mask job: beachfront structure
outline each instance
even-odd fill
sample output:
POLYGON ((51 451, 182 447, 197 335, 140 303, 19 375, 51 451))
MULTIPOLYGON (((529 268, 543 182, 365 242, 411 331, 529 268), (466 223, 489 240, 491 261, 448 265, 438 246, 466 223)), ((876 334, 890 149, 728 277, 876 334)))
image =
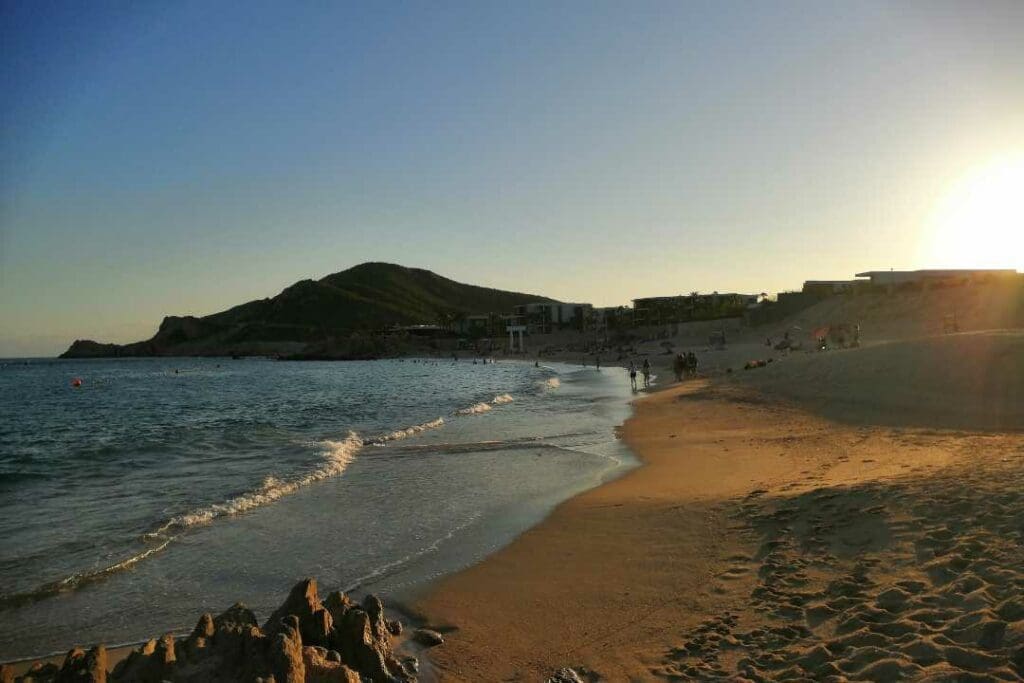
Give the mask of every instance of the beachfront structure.
POLYGON ((826 298, 833 295, 839 294, 852 293, 863 289, 870 283, 866 281, 854 279, 855 280, 809 280, 804 282, 802 292, 809 295, 820 298, 826 298))
POLYGON ((596 331, 604 331, 622 329, 631 327, 633 323, 633 309, 627 306, 611 306, 609 307, 597 307, 592 310, 592 314, 590 320, 589 328, 596 331))
POLYGON ((506 327, 508 334, 508 352, 513 353, 517 352, 521 353, 525 353, 525 345, 524 336, 527 331, 527 326, 519 324, 511 324, 506 327))
POLYGON ((642 298, 633 300, 633 325, 638 326, 661 325, 693 321, 735 317, 741 317, 749 305, 758 301, 758 294, 720 293, 702 294, 695 292, 688 295, 684 295, 642 298))
POLYGON ((584 331, 587 322, 592 317, 593 305, 585 303, 535 302, 514 307, 513 312, 514 324, 525 326, 528 334, 545 334, 557 331, 568 330, 584 331))
POLYGON ((396 326, 393 329, 397 332, 411 336, 418 337, 435 337, 444 336, 446 331, 442 326, 431 324, 414 324, 416 325, 396 326))
POLYGON ((1012 280, 1021 276, 1015 269, 928 269, 909 271, 868 271, 855 274, 859 278, 869 278, 870 286, 892 288, 907 286, 919 286, 925 288, 932 286, 943 286, 1012 280))
POLYGON ((490 313, 461 316, 456 319, 453 325, 453 331, 460 336, 475 339, 486 337, 501 337, 506 331, 507 325, 511 323, 513 316, 490 313))

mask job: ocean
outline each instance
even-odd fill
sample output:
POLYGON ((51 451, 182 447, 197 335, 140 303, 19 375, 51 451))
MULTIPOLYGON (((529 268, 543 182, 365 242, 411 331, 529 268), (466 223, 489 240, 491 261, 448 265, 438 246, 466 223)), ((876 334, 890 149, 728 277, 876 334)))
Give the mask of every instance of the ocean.
POLYGON ((558 502, 625 472, 637 463, 613 431, 629 415, 629 385, 623 370, 548 364, 411 359, 364 362, 277 362, 261 359, 147 359, 0 361, 0 660, 37 656, 103 641, 108 646, 191 629, 201 612, 218 613, 240 600, 265 619, 298 579, 315 576, 323 589, 377 594, 396 604, 410 599, 436 578, 477 562, 541 520, 558 502))

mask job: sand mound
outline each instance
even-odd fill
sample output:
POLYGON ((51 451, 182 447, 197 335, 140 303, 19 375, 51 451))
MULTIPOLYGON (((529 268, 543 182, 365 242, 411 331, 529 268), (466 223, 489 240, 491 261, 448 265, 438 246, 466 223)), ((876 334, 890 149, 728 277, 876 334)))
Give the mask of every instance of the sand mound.
POLYGON ((799 353, 780 358, 765 368, 735 374, 735 380, 769 397, 779 397, 833 418, 848 422, 925 426, 960 429, 1024 430, 1024 330, 965 333, 878 344, 855 349, 817 353, 799 353))
POLYGON ((842 322, 861 324, 864 340, 903 339, 943 333, 947 316, 955 316, 959 330, 970 331, 1024 327, 1024 277, 1020 283, 1013 282, 886 293, 881 291, 831 297, 778 323, 754 328, 761 339, 767 336, 778 338, 791 326, 800 326, 809 341, 811 332, 819 326, 842 322))

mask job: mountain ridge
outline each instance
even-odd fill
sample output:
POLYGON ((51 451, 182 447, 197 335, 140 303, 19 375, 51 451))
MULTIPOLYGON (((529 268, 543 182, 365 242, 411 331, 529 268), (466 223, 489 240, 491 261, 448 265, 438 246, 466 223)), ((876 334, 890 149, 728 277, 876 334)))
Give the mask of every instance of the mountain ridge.
POLYGON ((513 306, 533 301, 554 301, 546 297, 461 283, 424 269, 381 262, 367 262, 316 280, 304 279, 289 285, 274 297, 252 300, 206 316, 166 316, 151 339, 125 344, 109 344, 85 339, 75 340, 60 358, 198 355, 302 355, 314 352, 329 355, 360 357, 374 355, 371 349, 353 349, 350 340, 390 326, 434 323, 460 315, 510 312, 513 306))

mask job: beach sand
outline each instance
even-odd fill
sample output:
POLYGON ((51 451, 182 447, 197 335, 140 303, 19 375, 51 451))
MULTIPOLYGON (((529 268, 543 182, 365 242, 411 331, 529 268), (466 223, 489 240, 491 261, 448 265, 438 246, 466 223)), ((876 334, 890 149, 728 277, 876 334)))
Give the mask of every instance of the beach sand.
POLYGON ((908 340, 862 349, 787 357, 763 369, 678 384, 639 399, 621 434, 645 464, 622 478, 561 504, 546 521, 485 561, 439 582, 416 606, 433 625, 447 631, 447 644, 430 653, 441 680, 541 680, 567 666, 594 680, 878 679, 1019 680, 1024 673, 1024 366, 1024 334, 997 332, 908 340), (964 366, 943 372, 951 360, 964 366))
MULTIPOLYGON (((620 434, 644 464, 623 477, 560 504, 544 522, 476 566, 440 580, 412 608, 418 617, 445 634, 446 644, 430 651, 424 677, 453 681, 538 681, 568 667, 588 681, 727 680, 1021 680, 1024 675, 1024 332, 1000 330, 937 336, 922 335, 873 341, 863 348, 819 353, 776 354, 768 366, 742 372, 742 360, 763 357, 766 348, 753 339, 733 341, 725 351, 702 352, 702 377, 640 395, 620 434)), ((659 355, 654 366, 664 382, 671 356, 659 355)), ((130 647, 110 653, 122 658, 130 647)))

